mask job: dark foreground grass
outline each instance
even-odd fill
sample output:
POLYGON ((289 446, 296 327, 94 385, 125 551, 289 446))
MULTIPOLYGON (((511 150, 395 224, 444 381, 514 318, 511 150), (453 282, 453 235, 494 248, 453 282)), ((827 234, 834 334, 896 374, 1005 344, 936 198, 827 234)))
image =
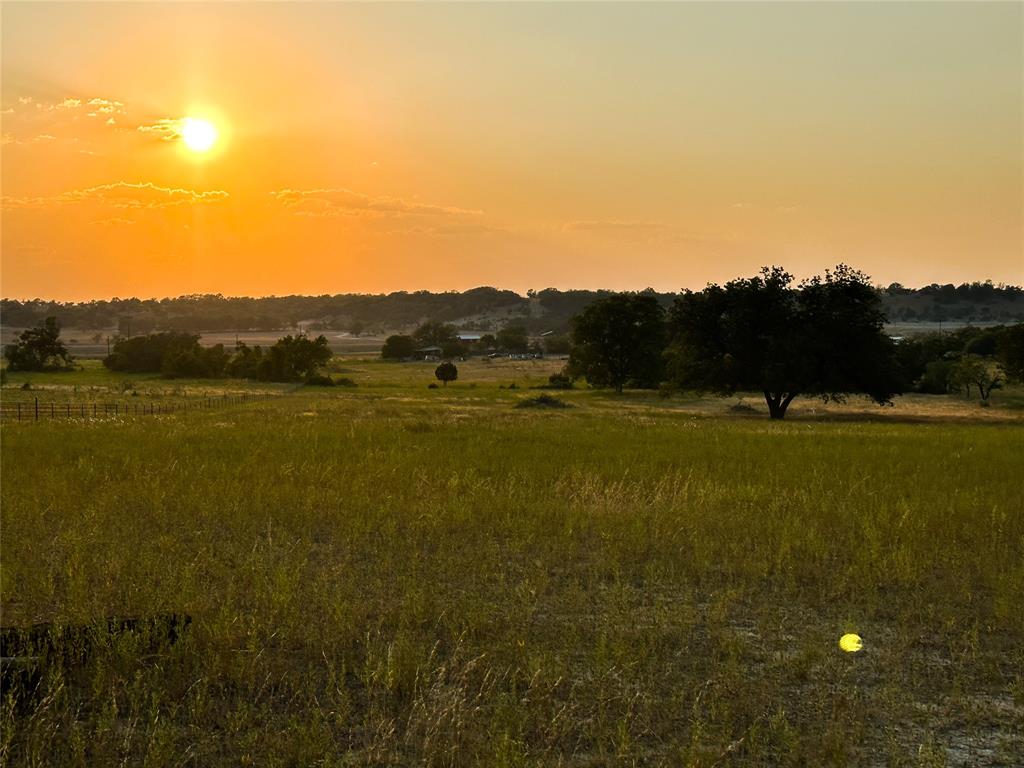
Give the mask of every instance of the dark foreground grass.
POLYGON ((300 393, 253 406, 146 419, 4 426, 2 452, 2 596, 4 625, 83 625, 105 617, 187 613, 193 620, 180 641, 157 648, 130 634, 109 638, 98 623, 94 647, 81 664, 48 664, 36 697, 8 693, 2 706, 0 756, 11 765, 863 765, 1019 765, 1024 763, 1024 520, 1021 513, 1024 431, 1013 425, 793 422, 696 417, 678 409, 619 410, 583 392, 566 410, 515 409, 515 393, 428 392, 420 386, 407 390, 300 393), (865 652, 844 655, 835 643, 848 630, 864 636, 865 652))

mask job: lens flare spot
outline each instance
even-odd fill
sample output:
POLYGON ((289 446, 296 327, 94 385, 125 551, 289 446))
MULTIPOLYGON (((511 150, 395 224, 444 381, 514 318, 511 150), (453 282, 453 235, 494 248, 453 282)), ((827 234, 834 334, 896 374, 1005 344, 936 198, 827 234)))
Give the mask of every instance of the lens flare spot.
POLYGON ((863 643, 862 639, 858 634, 849 633, 842 636, 839 641, 839 647, 845 652, 851 653, 861 651, 863 647, 863 643))

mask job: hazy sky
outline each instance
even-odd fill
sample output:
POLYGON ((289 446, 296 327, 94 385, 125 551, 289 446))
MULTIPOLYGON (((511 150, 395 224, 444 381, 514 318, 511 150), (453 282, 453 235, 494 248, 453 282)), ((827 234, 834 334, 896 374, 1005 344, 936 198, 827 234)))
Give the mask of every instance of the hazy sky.
POLYGON ((331 3, 34 4, 2 3, 2 294, 7 297, 88 298, 216 292, 232 295, 458 289, 487 284, 521 290, 531 287, 696 288, 778 263, 803 276, 842 260, 869 272, 877 282, 914 285, 986 279, 1024 284, 1024 5, 1019 3, 359 4, 331 3), (211 121, 220 139, 208 153, 191 152, 177 135, 186 115, 211 121))

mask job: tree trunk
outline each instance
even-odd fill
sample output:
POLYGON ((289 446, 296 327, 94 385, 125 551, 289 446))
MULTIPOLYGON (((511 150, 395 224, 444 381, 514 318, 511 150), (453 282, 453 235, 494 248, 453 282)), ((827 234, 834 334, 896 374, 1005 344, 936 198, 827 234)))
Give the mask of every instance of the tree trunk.
POLYGON ((779 420, 784 419, 787 410, 797 393, 772 393, 766 390, 763 392, 768 406, 770 418, 774 420, 779 420))

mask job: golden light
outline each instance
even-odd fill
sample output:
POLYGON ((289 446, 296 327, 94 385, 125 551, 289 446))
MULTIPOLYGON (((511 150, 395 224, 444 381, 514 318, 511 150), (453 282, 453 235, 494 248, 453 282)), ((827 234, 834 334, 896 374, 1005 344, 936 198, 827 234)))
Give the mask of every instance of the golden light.
POLYGON ((862 650, 863 646, 862 638, 858 634, 849 633, 842 636, 839 641, 839 647, 844 651, 849 653, 854 652, 858 652, 862 650))
POLYGON ((205 152, 211 149, 218 139, 218 131, 212 123, 206 120, 195 118, 186 118, 182 121, 181 132, 180 130, 182 140, 189 149, 196 152, 205 152))

